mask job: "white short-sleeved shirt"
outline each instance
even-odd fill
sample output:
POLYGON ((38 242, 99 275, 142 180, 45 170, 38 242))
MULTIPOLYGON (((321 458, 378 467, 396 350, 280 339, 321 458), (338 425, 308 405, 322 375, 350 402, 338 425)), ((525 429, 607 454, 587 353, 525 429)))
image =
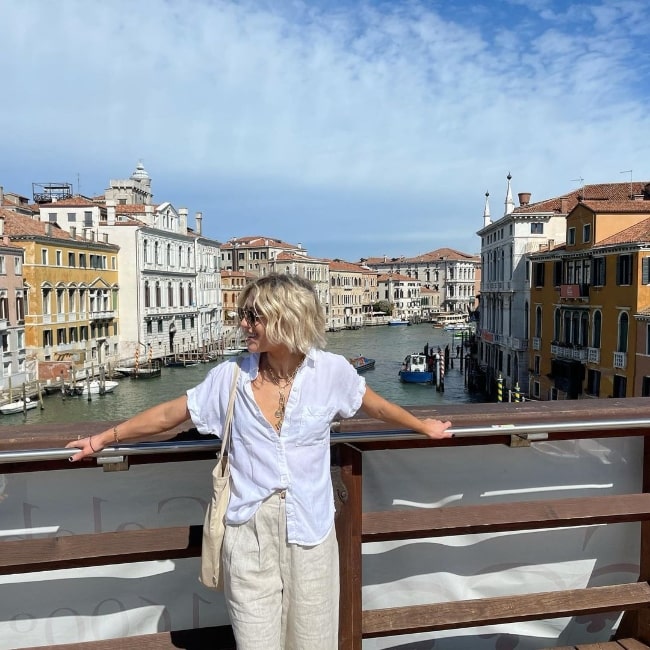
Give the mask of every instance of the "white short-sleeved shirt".
MULTIPOLYGON (((279 434, 263 415, 254 398, 251 383, 258 374, 259 354, 251 354, 240 359, 241 369, 235 401, 230 453, 231 497, 226 516, 226 524, 235 525, 249 521, 263 501, 276 491, 286 490, 287 533, 289 542, 308 546, 320 543, 330 531, 334 520, 334 502, 330 471, 330 424, 336 417, 351 417, 360 408, 366 387, 365 381, 343 356, 315 349, 311 349, 296 376, 287 399, 284 423, 279 434)), ((187 391, 189 411, 193 422, 200 433, 221 436, 235 363, 234 359, 216 366, 199 385, 187 391)))

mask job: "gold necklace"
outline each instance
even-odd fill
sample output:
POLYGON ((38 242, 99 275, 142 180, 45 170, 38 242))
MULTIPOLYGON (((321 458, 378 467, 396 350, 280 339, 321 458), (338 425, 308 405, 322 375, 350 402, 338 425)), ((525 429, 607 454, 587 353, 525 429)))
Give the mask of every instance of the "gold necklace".
POLYGON ((305 357, 303 356, 291 375, 288 377, 279 377, 266 359, 265 367, 266 373, 269 379, 278 389, 279 394, 278 403, 278 407, 274 414, 278 421, 275 426, 276 430, 280 431, 284 420, 286 405, 286 401, 285 390, 290 386, 291 386, 303 362, 305 357), (281 385, 280 381, 284 381, 284 385, 281 385))

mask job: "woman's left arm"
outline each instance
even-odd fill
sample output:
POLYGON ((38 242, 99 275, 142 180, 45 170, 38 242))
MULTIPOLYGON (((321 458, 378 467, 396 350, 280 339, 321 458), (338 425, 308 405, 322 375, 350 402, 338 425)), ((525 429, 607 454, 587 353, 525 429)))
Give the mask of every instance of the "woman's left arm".
POLYGON ((449 438, 452 434, 446 430, 451 426, 451 422, 429 418, 423 419, 418 418, 398 405, 388 401, 374 391, 367 385, 361 408, 370 417, 405 428, 410 429, 434 439, 449 438))

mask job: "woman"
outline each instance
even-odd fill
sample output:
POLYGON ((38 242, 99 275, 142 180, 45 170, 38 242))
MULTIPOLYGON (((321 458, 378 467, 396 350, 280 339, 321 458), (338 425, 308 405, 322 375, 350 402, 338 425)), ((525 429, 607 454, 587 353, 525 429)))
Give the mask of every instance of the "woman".
MULTIPOLYGON (((338 550, 334 527, 334 503, 330 472, 330 424, 336 417, 351 417, 361 408, 367 415, 434 438, 449 437, 449 422, 418 418, 374 393, 344 357, 323 351, 325 323, 323 311, 312 283, 297 276, 272 274, 247 285, 240 295, 238 311, 249 354, 240 361, 241 370, 237 385, 230 449, 231 497, 226 516, 226 531, 223 546, 226 603, 239 650, 299 649, 308 650, 335 650, 338 645, 338 615, 339 587, 338 550)), ((183 396, 150 409, 107 431, 67 444, 80 450, 69 459, 75 462, 114 443, 161 433, 190 418, 201 433, 221 435, 235 362, 216 365, 203 382, 183 396)))

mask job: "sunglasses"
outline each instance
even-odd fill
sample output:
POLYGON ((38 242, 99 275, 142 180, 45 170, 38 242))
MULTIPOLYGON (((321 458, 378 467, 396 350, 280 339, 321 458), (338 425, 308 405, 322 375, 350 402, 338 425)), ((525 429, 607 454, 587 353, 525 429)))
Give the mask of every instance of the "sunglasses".
POLYGON ((261 316, 253 308, 247 307, 249 308, 238 308, 237 313, 240 321, 246 320, 248 324, 252 325, 256 323, 260 320, 261 316))

